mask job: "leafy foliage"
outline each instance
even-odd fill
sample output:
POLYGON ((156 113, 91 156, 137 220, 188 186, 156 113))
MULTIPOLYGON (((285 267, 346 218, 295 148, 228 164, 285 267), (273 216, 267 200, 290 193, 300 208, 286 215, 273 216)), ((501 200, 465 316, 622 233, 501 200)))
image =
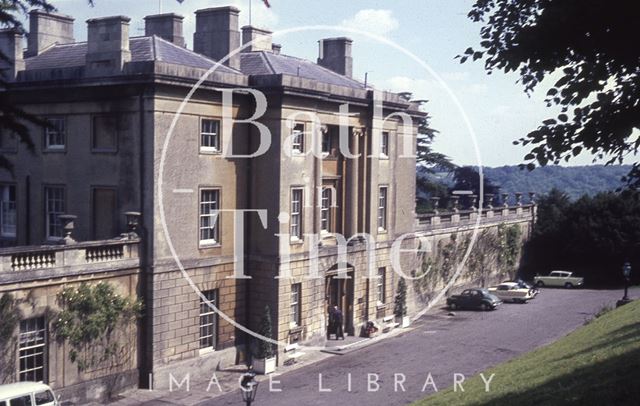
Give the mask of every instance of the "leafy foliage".
POLYGON ((16 301, 11 294, 5 293, 0 298, 0 383, 9 383, 15 375, 15 371, 16 338, 14 333, 20 320, 20 313, 18 309, 16 301))
MULTIPOLYGON (((559 74, 559 78, 547 93, 546 104, 561 109, 557 117, 547 119, 537 128, 515 143, 525 145, 532 144, 531 152, 524 157, 530 169, 537 163, 543 166, 569 160, 586 150, 599 159, 607 159, 608 164, 620 162, 630 154, 637 155, 640 141, 631 134, 640 129, 640 105, 637 101, 640 90, 640 48, 629 44, 637 35, 636 25, 638 6, 632 1, 580 0, 551 1, 547 0, 477 0, 469 14, 473 21, 482 23, 480 49, 468 48, 460 58, 461 63, 470 60, 483 60, 487 71, 501 70, 507 73, 517 71, 526 92, 531 93, 546 77, 559 74)), ((632 188, 640 187, 640 167, 637 162, 626 180, 632 188)))
MULTIPOLYGON (((265 306, 263 314, 261 318, 260 323, 258 330, 258 334, 270 339, 273 339, 271 312, 269 306, 265 306)), ((275 356, 275 352, 274 345, 270 342, 261 339, 259 340, 257 350, 255 355, 257 359, 264 359, 271 358, 275 356)))
POLYGON ((397 288, 396 295, 394 301, 394 315, 397 317, 403 317, 407 315, 407 286, 404 278, 400 278, 397 288))
POLYGON ((526 246, 527 256, 526 266, 527 276, 531 276, 537 273, 544 274, 553 269, 569 269, 585 277, 588 283, 601 283, 614 284, 622 282, 622 264, 629 260, 636 271, 632 272, 632 277, 636 281, 640 280, 638 270, 640 266, 640 192, 602 193, 592 197, 586 196, 571 203, 565 194, 559 191, 553 191, 539 200, 538 219, 531 239, 526 246))
POLYGON ((67 287, 58 294, 57 300, 62 310, 57 316, 53 326, 54 333, 59 340, 68 342, 71 347, 69 352, 71 361, 76 362, 80 371, 101 366, 110 361, 115 363, 124 361, 120 356, 129 349, 123 347, 119 341, 118 328, 124 328, 130 325, 141 315, 142 305, 139 301, 118 295, 114 290, 113 286, 107 283, 101 282, 93 286, 84 283, 76 288, 67 287))

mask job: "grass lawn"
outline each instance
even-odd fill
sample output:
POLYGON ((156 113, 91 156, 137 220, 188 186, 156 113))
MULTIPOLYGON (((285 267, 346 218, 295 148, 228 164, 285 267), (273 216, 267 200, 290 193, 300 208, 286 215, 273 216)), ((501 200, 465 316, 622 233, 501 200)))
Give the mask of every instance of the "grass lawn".
POLYGON ((640 299, 603 315, 558 341, 483 372, 487 379, 495 372, 490 392, 486 393, 483 381, 478 375, 464 382, 464 391, 453 392, 452 388, 424 399, 414 404, 422 406, 443 405, 563 405, 567 404, 586 405, 640 405, 640 299))

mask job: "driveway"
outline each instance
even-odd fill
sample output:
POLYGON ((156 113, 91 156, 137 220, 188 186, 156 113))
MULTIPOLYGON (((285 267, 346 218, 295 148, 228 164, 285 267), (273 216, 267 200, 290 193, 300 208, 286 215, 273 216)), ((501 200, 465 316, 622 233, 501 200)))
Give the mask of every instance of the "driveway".
MULTIPOLYGON (((284 375, 273 375, 273 391, 269 391, 269 380, 261 382, 254 405, 332 405, 378 405, 382 406, 406 404, 453 385, 455 373, 469 377, 492 366, 556 340, 580 326, 605 305, 613 305, 622 295, 620 290, 567 290, 544 288, 537 298, 526 304, 504 304, 494 312, 457 311, 452 318, 444 308, 426 316, 412 325, 412 329, 399 336, 382 341, 344 355, 332 357, 284 375), (434 382, 428 381, 430 373, 434 382)), ((240 392, 234 392, 200 403, 202 405, 241 405, 240 392)), ((636 298, 640 292, 634 289, 631 296, 636 298)))

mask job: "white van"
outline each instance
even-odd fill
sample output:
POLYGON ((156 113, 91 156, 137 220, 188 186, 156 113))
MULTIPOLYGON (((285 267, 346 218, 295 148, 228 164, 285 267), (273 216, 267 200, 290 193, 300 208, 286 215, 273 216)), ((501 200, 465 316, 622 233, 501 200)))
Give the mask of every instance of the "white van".
POLYGON ((59 404, 51 388, 47 385, 42 383, 28 382, 20 382, 6 385, 0 385, 0 406, 58 406, 59 404))

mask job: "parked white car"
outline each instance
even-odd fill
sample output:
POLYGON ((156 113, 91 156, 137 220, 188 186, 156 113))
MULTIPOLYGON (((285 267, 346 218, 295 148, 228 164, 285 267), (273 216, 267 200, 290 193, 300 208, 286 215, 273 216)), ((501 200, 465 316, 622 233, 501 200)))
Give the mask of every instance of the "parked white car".
POLYGON ((0 385, 0 406, 58 406, 59 404, 51 388, 47 385, 42 383, 28 382, 20 382, 6 385, 0 385))
POLYGON ((580 277, 573 276, 573 272, 555 270, 551 272, 548 276, 535 276, 534 281, 535 285, 539 287, 548 286, 552 286, 563 287, 568 289, 582 286, 584 283, 584 278, 580 277))
POLYGON ((504 302, 525 303, 529 300, 535 297, 535 289, 526 288, 522 288, 518 283, 514 282, 504 282, 499 285, 488 289, 489 293, 490 293, 496 296, 504 302))

